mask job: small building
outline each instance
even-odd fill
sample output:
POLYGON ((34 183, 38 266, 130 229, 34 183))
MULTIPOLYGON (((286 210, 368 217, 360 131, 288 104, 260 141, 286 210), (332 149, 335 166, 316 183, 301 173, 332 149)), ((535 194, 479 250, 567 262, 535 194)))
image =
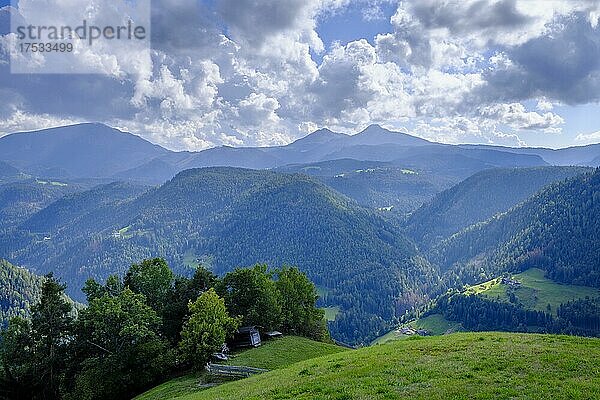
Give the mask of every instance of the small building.
POLYGON ((238 329, 233 338, 229 343, 230 348, 251 347, 257 347, 261 345, 261 339, 259 331, 255 326, 246 326, 238 329))
POLYGON ((515 287, 519 286, 522 284, 518 280, 510 278, 511 277, 502 277, 501 282, 502 284, 515 287))
POLYGON ((271 332, 266 332, 264 333, 268 340, 269 339, 273 339, 278 338, 283 336, 283 334, 281 332, 277 331, 269 331, 271 332))

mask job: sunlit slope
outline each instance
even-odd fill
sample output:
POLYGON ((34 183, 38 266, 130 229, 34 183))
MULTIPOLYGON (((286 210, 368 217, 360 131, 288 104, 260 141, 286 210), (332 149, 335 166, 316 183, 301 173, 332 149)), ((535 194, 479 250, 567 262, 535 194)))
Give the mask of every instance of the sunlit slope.
POLYGON ((432 399, 524 399, 541 398, 564 399, 591 399, 600 397, 600 340, 560 336, 495 333, 460 333, 445 336, 399 341, 309 360, 284 369, 253 377, 182 397, 190 400, 213 399, 432 399))

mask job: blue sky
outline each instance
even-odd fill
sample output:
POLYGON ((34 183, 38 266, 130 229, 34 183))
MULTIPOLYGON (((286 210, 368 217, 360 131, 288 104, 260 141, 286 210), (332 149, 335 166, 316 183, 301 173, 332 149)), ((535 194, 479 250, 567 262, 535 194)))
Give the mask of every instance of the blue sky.
MULTIPOLYGON (((600 142, 600 0, 428 0, 414 1, 370 0, 153 0, 152 51, 146 60, 110 52, 109 48, 93 49, 76 62, 88 65, 93 58, 111 61, 98 64, 93 75, 13 75, 8 71, 7 48, 0 52, 0 93, 5 101, 0 111, 0 134, 86 121, 97 121, 130 131, 169 148, 195 150, 221 145, 244 146, 285 144, 322 127, 346 133, 356 133, 373 123, 440 142, 562 147, 600 142)), ((59 0, 44 0, 57 11, 53 17, 80 18, 59 0)), ((41 18, 35 14, 35 0, 21 0, 23 18, 41 18)), ((4 8, 0 20, 6 23, 10 10, 4 8)))

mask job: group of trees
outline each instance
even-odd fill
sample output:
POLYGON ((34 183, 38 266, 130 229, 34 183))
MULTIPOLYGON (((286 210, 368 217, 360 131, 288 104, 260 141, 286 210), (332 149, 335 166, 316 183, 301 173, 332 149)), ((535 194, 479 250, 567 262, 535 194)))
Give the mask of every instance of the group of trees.
POLYGON ((429 253, 429 259, 440 267, 450 279, 443 278, 448 287, 472 284, 508 271, 515 272, 534 267, 543 268, 550 279, 563 283, 600 287, 600 272, 598 268, 597 255, 600 250, 600 243, 596 238, 600 229, 600 219, 596 218, 600 211, 600 168, 567 180, 549 185, 524 202, 505 213, 499 214, 488 220, 471 226, 454 235, 435 246, 429 253))
POLYGON ((475 295, 466 295, 450 292, 438 298, 434 304, 424 315, 439 313, 449 320, 460 322, 465 329, 472 331, 508 331, 570 334, 588 336, 600 336, 600 298, 593 299, 587 298, 564 303, 558 307, 556 315, 552 314, 549 305, 547 311, 539 311, 526 309, 513 301, 509 302, 491 300, 475 295))
POLYGON ((429 313, 439 313, 449 320, 459 322, 469 331, 515 331, 522 332, 533 331, 542 332, 547 331, 554 321, 552 315, 541 311, 527 310, 510 303, 484 299, 476 295, 447 294, 439 298, 429 313))
POLYGON ((0 259, 0 329, 6 326, 8 322, 12 317, 25 315, 29 310, 31 305, 39 298, 42 280, 41 278, 23 269, 16 267, 4 260, 0 259))
POLYGON ((201 266, 191 278, 175 276, 164 259, 151 259, 132 265, 124 277, 110 276, 104 284, 89 279, 83 289, 88 301, 87 307, 75 309, 64 293, 66 287, 50 274, 44 279, 40 301, 31 308, 30 318, 14 317, 2 334, 0 384, 0 398, 15 399, 127 399, 175 371, 202 367, 241 324, 250 324, 322 340, 328 340, 323 311, 315 307, 317 297, 314 285, 297 268, 285 267, 272 271, 261 265, 246 269, 237 269, 220 279, 201 266))

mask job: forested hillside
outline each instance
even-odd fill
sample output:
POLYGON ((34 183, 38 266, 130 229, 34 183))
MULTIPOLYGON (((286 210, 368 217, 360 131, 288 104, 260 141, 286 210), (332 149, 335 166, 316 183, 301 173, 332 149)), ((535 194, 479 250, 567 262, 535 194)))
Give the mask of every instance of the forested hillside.
POLYGON ((7 228, 15 226, 61 197, 81 190, 79 185, 35 179, 28 179, 26 180, 13 182, 0 185, 0 231, 7 228))
POLYGON ((4 260, 0 259, 0 328, 4 328, 10 319, 16 316, 26 316, 30 310, 30 306, 38 300, 40 295, 40 290, 43 278, 36 276, 21 268, 16 267, 4 260))
MULTIPOLYGON (((227 168, 209 168, 185 171, 162 186, 144 193, 134 199, 104 203, 105 190, 96 190, 64 198, 0 238, 3 253, 22 264, 41 272, 54 271, 69 284, 71 296, 82 298, 76 290, 89 277, 104 279, 108 274, 122 271, 137 260, 152 256, 165 256, 177 272, 187 274, 200 262, 220 274, 237 267, 262 262, 277 265, 287 264, 298 265, 321 289, 324 305, 340 307, 342 311, 332 325, 332 333, 338 339, 355 343, 375 337, 407 309, 426 298, 430 288, 437 284, 437 274, 432 266, 418 254, 414 246, 394 226, 319 182, 306 176, 227 168)), ((119 192, 126 198, 129 191, 113 185, 113 201, 119 192)))
POLYGON ((597 239, 600 235, 600 170, 591 173, 583 174, 569 180, 551 185, 508 212, 467 228, 432 249, 431 258, 452 277, 450 281, 469 283, 491 277, 505 271, 519 271, 534 266, 544 269, 552 280, 559 282, 600 287, 600 243, 597 239))
POLYGON ((459 181, 457 177, 437 173, 420 169, 411 169, 402 166, 402 163, 370 161, 361 161, 350 159, 341 159, 307 164, 292 164, 277 169, 278 172, 307 174, 315 177, 339 192, 355 200, 360 204, 369 208, 392 212, 399 215, 403 215, 415 210, 438 193, 459 181))
POLYGON ((22 172, 5 162, 0 161, 0 184, 9 182, 21 179, 25 179, 26 175, 21 173, 22 172))
POLYGON ((548 184, 581 174, 590 170, 586 168, 572 167, 539 167, 529 168, 489 169, 478 173, 436 196, 430 203, 420 208, 412 214, 407 223, 407 230, 419 245, 427 248, 471 225, 488 219, 497 213, 506 211, 521 202, 527 199, 548 184))

